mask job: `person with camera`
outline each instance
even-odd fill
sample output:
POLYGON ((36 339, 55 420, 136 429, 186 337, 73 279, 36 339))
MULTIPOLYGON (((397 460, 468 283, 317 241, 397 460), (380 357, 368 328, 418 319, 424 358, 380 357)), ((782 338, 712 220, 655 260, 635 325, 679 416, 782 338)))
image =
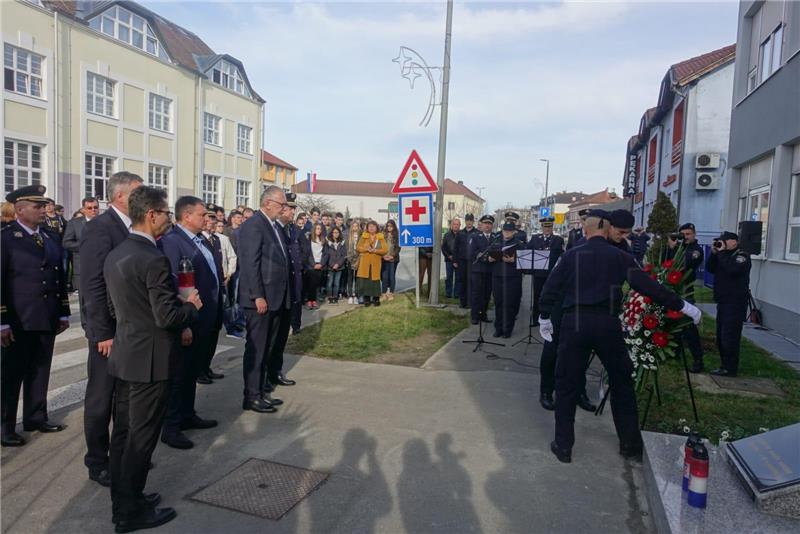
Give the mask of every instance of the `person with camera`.
POLYGON ((713 243, 710 256, 705 268, 714 275, 714 299, 717 304, 716 329, 716 341, 721 360, 721 367, 710 372, 714 375, 735 377, 738 371, 739 357, 742 329, 748 302, 751 261, 748 253, 739 248, 738 235, 725 230, 713 243))
MULTIPOLYGON (((704 255, 703 250, 696 239, 696 231, 693 223, 686 223, 679 227, 679 232, 671 234, 668 239, 668 249, 666 255, 666 260, 672 260, 676 255, 682 243, 683 247, 683 264, 682 269, 692 273, 691 277, 692 283, 688 286, 685 298, 690 303, 695 304, 694 291, 694 282, 697 271, 703 263, 704 255)), ((691 373, 698 373, 703 371, 703 351, 697 326, 690 322, 678 335, 678 343, 677 350, 682 352, 684 343, 688 346, 693 358, 693 363, 690 369, 691 373)))

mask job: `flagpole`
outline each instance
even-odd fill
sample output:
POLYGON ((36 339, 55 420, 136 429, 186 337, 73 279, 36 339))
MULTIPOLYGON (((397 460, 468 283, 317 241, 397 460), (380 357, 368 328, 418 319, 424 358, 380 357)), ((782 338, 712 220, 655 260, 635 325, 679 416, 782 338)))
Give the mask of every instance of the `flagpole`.
POLYGON ((439 286, 440 278, 442 234, 443 225, 446 146, 449 92, 452 22, 453 0, 447 0, 447 11, 442 86, 442 92, 437 173, 437 181, 438 189, 436 196, 434 226, 434 241, 432 265, 429 287, 429 304, 434 305, 439 305, 439 286))

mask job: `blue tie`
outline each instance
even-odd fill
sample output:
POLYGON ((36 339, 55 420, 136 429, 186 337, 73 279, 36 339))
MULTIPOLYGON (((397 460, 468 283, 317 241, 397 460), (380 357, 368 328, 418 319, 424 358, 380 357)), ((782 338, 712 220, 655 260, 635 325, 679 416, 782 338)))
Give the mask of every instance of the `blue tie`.
POLYGON ((213 273, 214 279, 217 284, 216 288, 218 288, 219 281, 217 279, 217 272, 216 267, 213 256, 210 250, 203 244, 203 240, 198 236, 195 236, 193 240, 203 255, 212 273, 213 273))

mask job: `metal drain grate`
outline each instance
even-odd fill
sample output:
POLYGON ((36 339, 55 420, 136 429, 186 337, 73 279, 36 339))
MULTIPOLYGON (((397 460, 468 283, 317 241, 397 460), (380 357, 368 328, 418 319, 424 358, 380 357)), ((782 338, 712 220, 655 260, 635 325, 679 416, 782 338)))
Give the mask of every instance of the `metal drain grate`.
POLYGON ((241 465, 217 481, 191 495, 192 500, 253 515, 267 519, 278 520, 327 479, 328 474, 259 459, 251 458, 241 465))

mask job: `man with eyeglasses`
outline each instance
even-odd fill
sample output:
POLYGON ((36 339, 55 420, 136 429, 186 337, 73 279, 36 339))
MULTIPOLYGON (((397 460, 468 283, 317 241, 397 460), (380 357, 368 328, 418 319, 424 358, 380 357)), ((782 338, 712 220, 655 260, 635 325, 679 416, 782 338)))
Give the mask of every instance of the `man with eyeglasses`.
POLYGON ((79 249, 80 241, 87 223, 99 214, 99 203, 95 197, 87 197, 82 200, 81 216, 74 217, 67 224, 62 243, 64 248, 72 254, 72 288, 75 292, 80 290, 80 258, 79 249))

